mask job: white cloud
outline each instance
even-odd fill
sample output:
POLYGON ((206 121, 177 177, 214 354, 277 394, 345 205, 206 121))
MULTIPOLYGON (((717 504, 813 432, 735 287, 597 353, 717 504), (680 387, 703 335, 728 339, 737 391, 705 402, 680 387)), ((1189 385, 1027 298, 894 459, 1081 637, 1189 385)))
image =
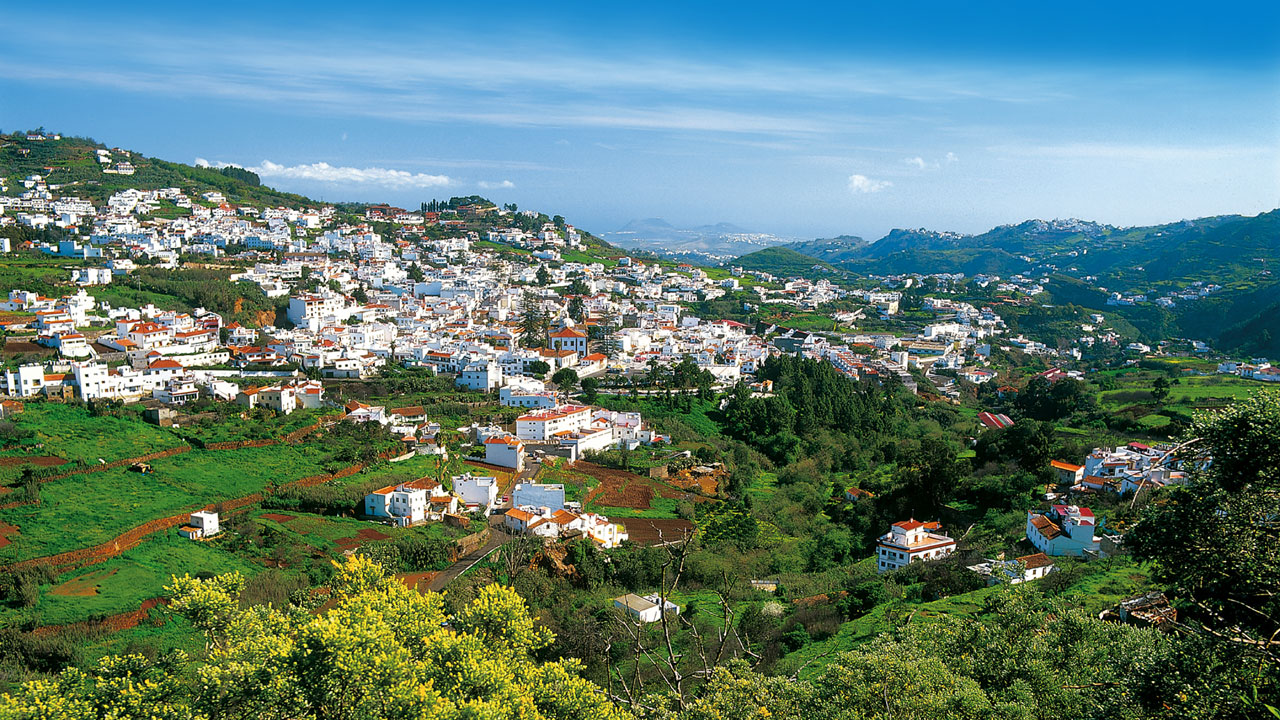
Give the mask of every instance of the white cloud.
POLYGON ((890 181, 875 180, 864 175, 858 174, 849 175, 848 186, 850 191, 856 194, 862 194, 878 192, 893 185, 890 181))
POLYGON ((503 180, 499 182, 480 181, 476 184, 482 189, 505 189, 514 188, 515 184, 509 180, 503 180))
POLYGON ((334 183, 374 184, 397 188, 426 188, 451 185, 454 181, 446 175, 435 175, 374 167, 365 168, 343 167, 336 167, 324 162, 291 166, 285 166, 264 159, 260 166, 246 168, 265 178, 283 178, 315 182, 334 183))
POLYGON ((904 158, 903 162, 908 165, 919 170, 935 170, 939 168, 943 165, 949 165, 958 162, 958 156, 953 152, 947 152, 941 161, 929 161, 920 156, 904 158))

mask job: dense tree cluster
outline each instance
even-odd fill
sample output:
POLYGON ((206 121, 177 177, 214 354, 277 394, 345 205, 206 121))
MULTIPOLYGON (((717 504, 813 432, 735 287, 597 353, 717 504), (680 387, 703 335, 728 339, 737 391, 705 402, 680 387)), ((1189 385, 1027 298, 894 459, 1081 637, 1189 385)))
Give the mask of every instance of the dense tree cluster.
POLYGON ((603 719, 627 717, 594 686, 578 677, 579 665, 574 661, 537 662, 532 655, 552 642, 552 635, 535 624, 518 594, 496 585, 483 589, 474 601, 450 615, 439 594, 422 595, 389 576, 375 563, 356 556, 341 567, 333 582, 337 605, 319 617, 296 608, 284 611, 267 606, 239 607, 245 581, 237 573, 202 581, 188 576, 174 580, 172 608, 205 633, 204 659, 197 662, 190 653, 174 652, 152 661, 140 655, 110 656, 88 671, 69 668, 51 679, 26 683, 13 694, 0 697, 0 718, 141 718, 164 717, 211 718, 560 718, 603 719))

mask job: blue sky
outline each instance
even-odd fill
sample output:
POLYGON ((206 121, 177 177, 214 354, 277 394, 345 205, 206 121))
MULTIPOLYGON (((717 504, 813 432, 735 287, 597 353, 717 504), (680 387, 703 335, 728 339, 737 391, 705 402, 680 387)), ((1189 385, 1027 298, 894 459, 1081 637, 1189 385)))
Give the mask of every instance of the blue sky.
POLYGON ((1224 6, 1071 2, 1040 8, 977 2, 888 6, 771 4, 535 4, 311 3, 294 5, 232 2, 213 4, 59 4, 58 17, 10 13, 0 54, 0 129, 44 127, 179 161, 239 164, 257 170, 267 184, 329 200, 383 200, 412 207, 429 198, 473 194, 562 214, 591 231, 613 230, 634 218, 661 216, 680 226, 724 221, 798 238, 850 233, 876 239, 895 226, 975 232, 1032 217, 1080 217, 1129 226, 1226 212, 1252 214, 1280 206, 1280 10, 1273 4, 1224 6))

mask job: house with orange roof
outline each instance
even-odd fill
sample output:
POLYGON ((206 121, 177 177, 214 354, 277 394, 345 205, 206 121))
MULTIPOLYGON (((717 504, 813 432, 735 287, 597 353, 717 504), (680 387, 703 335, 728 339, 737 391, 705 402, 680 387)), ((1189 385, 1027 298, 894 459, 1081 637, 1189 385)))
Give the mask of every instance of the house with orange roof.
POLYGON ((525 450, 523 441, 519 438, 508 434, 504 434, 488 436, 484 441, 486 463, 513 469, 517 472, 523 471, 525 450))
POLYGON ((390 519, 400 526, 408 526, 427 520, 428 504, 435 494, 434 489, 439 486, 433 482, 425 483, 420 480, 386 487, 375 490, 366 496, 364 505, 365 515, 372 517, 390 519))
POLYGON ((1084 477, 1084 466, 1054 460, 1050 462, 1050 467, 1055 473, 1058 479, 1059 484, 1072 485, 1081 481, 1084 477))
POLYGON ((587 354, 587 333, 572 326, 568 326, 550 334, 549 339, 551 348, 555 350, 567 350, 577 353, 580 357, 587 354))
POLYGON ((955 551, 957 542, 942 532, 940 523, 917 521, 913 519, 892 524, 890 531, 879 538, 877 549, 877 571, 881 574, 904 567, 914 561, 936 560, 945 557, 955 551))

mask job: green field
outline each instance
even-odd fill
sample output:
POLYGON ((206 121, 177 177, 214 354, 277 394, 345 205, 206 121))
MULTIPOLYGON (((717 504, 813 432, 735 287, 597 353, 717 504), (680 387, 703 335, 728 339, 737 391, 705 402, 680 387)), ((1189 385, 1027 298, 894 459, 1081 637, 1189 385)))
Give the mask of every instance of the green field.
MULTIPOLYGON (((1224 375, 1194 376, 1178 377, 1176 384, 1172 385, 1164 406, 1186 410, 1206 401, 1217 400, 1232 402, 1244 399, 1253 394, 1267 389, 1267 384, 1234 376, 1224 375)), ((1133 393, 1148 393, 1159 373, 1144 371, 1128 371, 1113 375, 1117 388, 1099 392, 1099 404, 1105 408, 1122 408, 1139 402, 1152 403, 1149 397, 1133 397, 1133 393)))
POLYGON ((599 505, 593 502, 585 505, 584 511, 597 513, 613 519, 638 518, 652 518, 661 519, 678 517, 677 507, 680 500, 660 497, 655 493, 650 503, 650 509, 640 509, 599 505))
POLYGON ((321 446, 278 446, 222 451, 194 451, 152 462, 153 472, 145 475, 121 468, 85 475, 76 475, 41 485, 41 504, 21 506, 0 511, 0 521, 19 527, 20 533, 12 538, 12 544, 0 549, 0 563, 8 563, 100 544, 133 527, 156 519, 257 492, 272 484, 282 484, 321 472, 328 457, 321 446))
POLYGON ((71 272, 69 268, 94 266, 95 264, 69 258, 58 258, 45 254, 26 251, 0 257, 0 288, 25 290, 53 297, 60 296, 74 291, 74 287, 70 284, 71 272))
POLYGON ((23 450, 30 454, 58 456, 72 461, 82 460, 96 465, 100 458, 108 462, 181 446, 186 443, 169 430, 145 423, 141 418, 141 405, 126 408, 122 417, 91 416, 85 406, 47 402, 26 403, 23 413, 16 416, 15 422, 19 428, 34 431, 35 437, 21 443, 23 450))
POLYGON ((310 547, 332 554, 343 541, 355 539, 361 531, 376 531, 392 539, 415 535, 433 539, 451 539, 466 535, 465 531, 450 527, 441 522, 432 522, 409 528, 394 527, 355 518, 326 516, 290 511, 261 511, 252 513, 250 517, 258 524, 265 528, 269 528, 310 547), (281 521, 264 517, 267 513, 293 517, 293 520, 281 521))
POLYGON ((192 541, 179 536, 176 529, 171 529, 112 559, 63 573, 53 583, 42 586, 40 600, 34 607, 20 609, 10 608, 0 612, 0 623, 9 626, 30 621, 54 625, 81 621, 98 615, 109 615, 136 610, 145 599, 164 596, 164 587, 174 575, 209 573, 217 574, 237 571, 248 576, 262 570, 262 566, 248 561, 217 547, 215 543, 192 541))
POLYGON ((244 409, 239 406, 224 405, 217 407, 221 413, 220 417, 187 422, 179 416, 178 423, 182 426, 174 432, 207 443, 252 440, 270 438, 280 438, 292 432, 312 425, 323 417, 334 415, 339 411, 332 408, 300 409, 287 415, 275 414, 268 410, 254 411, 253 421, 246 421, 239 416, 244 409))
POLYGON ((561 257, 564 262, 575 262, 589 265, 594 263, 598 263, 603 265, 607 268, 616 266, 618 261, 615 259, 593 255, 577 250, 570 250, 561 253, 561 257))

